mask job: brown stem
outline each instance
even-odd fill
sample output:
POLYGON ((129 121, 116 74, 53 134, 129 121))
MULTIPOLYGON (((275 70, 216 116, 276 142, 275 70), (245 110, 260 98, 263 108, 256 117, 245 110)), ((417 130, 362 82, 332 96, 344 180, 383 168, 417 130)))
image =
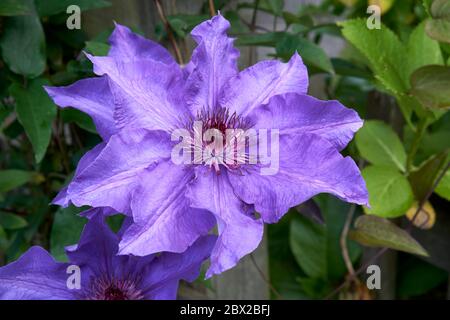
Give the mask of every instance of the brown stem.
MULTIPOLYGON (((255 0, 254 5, 254 9, 253 11, 251 23, 249 27, 252 34, 253 32, 254 34, 256 24, 257 12, 258 12, 259 0, 255 0)), ((252 65, 253 63, 253 58, 256 53, 255 48, 254 46, 251 46, 249 50, 249 65, 252 65)))
POLYGON ((154 0, 159 16, 164 25, 166 31, 170 42, 172 46, 176 56, 177 60, 180 65, 184 64, 182 56, 171 28, 164 11, 163 7, 160 2, 160 0, 154 0))
POLYGON ((216 14, 216 12, 214 4, 214 0, 210 0, 208 1, 209 3, 209 9, 211 17, 214 17, 216 14))
POLYGON ((368 262, 357 270, 354 274, 350 276, 338 287, 326 296, 324 299, 327 300, 331 299, 332 297, 338 293, 344 288, 360 274, 370 265, 385 253, 388 249, 389 248, 381 248, 375 255, 370 258, 368 262))
POLYGON ((351 223, 352 222, 356 207, 356 205, 352 204, 348 212, 344 227, 340 238, 340 244, 342 252, 342 256, 344 260, 347 269, 350 276, 353 276, 355 273, 352 262, 350 258, 350 257, 347 244, 347 238, 351 223))
POLYGON ((272 284, 258 265, 252 253, 250 256, 251 260, 257 271, 260 275, 264 282, 268 285, 271 290, 279 299, 283 299, 282 295, 281 295, 278 291, 272 284))
POLYGON ((414 225, 415 220, 418 216, 423 207, 442 179, 445 175, 450 166, 450 163, 448 163, 441 173, 439 175, 432 186, 428 191, 425 197, 421 200, 417 209, 412 219, 411 220, 407 230, 409 232, 411 232, 414 225))
MULTIPOLYGON (((377 259, 383 255, 389 248, 382 248, 364 265, 357 270, 354 274, 349 276, 344 282, 324 298, 327 300, 334 296, 344 288, 377 259)), ((420 203, 413 217, 407 230, 405 230, 409 233, 411 233, 414 222, 424 205, 428 200, 431 195, 434 191, 437 186, 442 179, 450 166, 450 162, 447 165, 435 181, 432 187, 430 188, 425 197, 420 203)))
POLYGON ((62 133, 61 126, 62 128, 62 123, 60 120, 59 114, 53 124, 54 138, 62 156, 62 164, 66 174, 70 174, 70 169, 69 160, 67 156, 67 152, 64 144, 60 136, 62 133))

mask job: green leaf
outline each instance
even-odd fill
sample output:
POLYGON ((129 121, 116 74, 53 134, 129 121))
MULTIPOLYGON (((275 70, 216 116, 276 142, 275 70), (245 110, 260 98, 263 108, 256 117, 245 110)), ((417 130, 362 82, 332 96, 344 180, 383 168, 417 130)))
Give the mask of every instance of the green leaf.
POLYGON ((364 125, 357 133, 355 138, 357 147, 362 157, 375 165, 388 166, 392 166, 397 168, 402 171, 406 171, 406 153, 402 143, 397 135, 390 126, 380 121, 374 120, 365 121, 364 125))
POLYGON ((428 35, 432 38, 443 42, 450 43, 450 1, 446 0, 436 0, 432 3, 430 12, 433 19, 428 19, 426 23, 426 31, 428 35))
POLYGON ((85 46, 86 51, 90 53, 95 56, 107 56, 110 48, 110 45, 109 45, 105 43, 93 41, 87 41, 86 44, 86 48, 85 46))
POLYGON ((27 221, 23 218, 17 215, 1 211, 0 212, 0 226, 1 226, 6 229, 14 230, 23 228, 27 226, 27 221))
POLYGON ((438 195, 450 201, 450 171, 447 171, 446 173, 438 185, 435 191, 438 195))
POLYGON ((263 0, 265 7, 269 8, 272 13, 277 16, 282 16, 283 12, 284 5, 284 1, 282 0, 263 0))
POLYGON ((40 16, 48 16, 66 12, 67 8, 71 5, 75 5, 79 6, 82 11, 92 9, 107 7, 111 5, 110 1, 100 0, 35 0, 36 4, 37 10, 40 16))
POLYGON ((363 169, 362 174, 366 184, 369 194, 369 200, 370 208, 363 208, 367 213, 382 217, 392 218, 404 215, 412 204, 414 199, 412 189, 406 177, 395 169, 390 167, 370 166, 363 169))
POLYGON ((9 17, 5 19, 5 23, 3 27, 3 32, 0 41, 0 48, 2 52, 2 56, 4 61, 13 72, 32 78, 36 77, 43 73, 46 65, 45 44, 45 38, 43 29, 37 14, 29 14, 31 15, 9 17))
POLYGON ((276 47, 276 51, 278 56, 286 60, 290 59, 291 56, 297 51, 307 65, 329 73, 334 73, 333 65, 328 57, 322 48, 318 46, 314 43, 298 35, 290 34, 285 34, 277 44, 276 47))
POLYGON ((423 164, 422 163, 421 167, 411 172, 408 178, 413 189, 415 195, 415 199, 420 202, 425 199, 428 193, 432 188, 438 175, 440 174, 444 167, 447 163, 448 151, 436 155, 431 158, 423 164))
POLYGON ((275 47, 277 42, 280 38, 284 36, 285 32, 270 32, 266 33, 256 34, 251 34, 239 35, 235 42, 235 46, 262 46, 275 47))
POLYGON ((16 188, 30 181, 33 177, 33 173, 28 171, 11 169, 9 170, 4 170, 0 171, 0 192, 7 192, 16 188))
POLYGON ((67 123, 75 123, 81 128, 87 131, 92 133, 97 134, 96 128, 92 120, 87 114, 80 111, 76 109, 70 108, 65 108, 60 111, 61 117, 62 120, 67 123))
POLYGON ((413 259, 408 259, 404 264, 399 266, 399 272, 397 273, 398 281, 397 294, 402 299, 423 295, 441 284, 445 283, 448 278, 448 274, 446 271, 436 267, 431 264, 419 259, 411 257, 413 259))
POLYGON ((433 109, 450 108, 450 67, 433 65, 434 66, 426 66, 419 69, 414 72, 411 77, 411 93, 425 106, 433 109))
POLYGON ((30 1, 28 0, 3 0, 0 4, 0 16, 14 16, 31 14, 33 10, 30 6, 30 1))
POLYGON ((364 215, 357 218, 355 222, 355 230, 351 230, 349 234, 350 238, 364 245, 372 247, 385 247, 397 250, 424 256, 428 256, 428 255, 424 248, 404 230, 400 228, 388 220, 380 217, 368 215, 364 215))
POLYGON ((290 232, 290 244, 294 255, 298 263, 307 275, 314 278, 326 278, 326 268, 327 264, 326 259, 326 231, 324 227, 304 217, 300 216, 292 220, 290 232))
MULTIPOLYGON (((343 261, 339 242, 340 236, 350 205, 336 199, 328 195, 324 195, 315 198, 318 202, 325 219, 325 225, 317 224, 304 216, 298 215, 292 219, 290 231, 290 246, 293 254, 297 262, 305 273, 312 278, 321 279, 329 281, 337 281, 343 277, 347 271, 343 261)), ((356 261, 360 253, 360 249, 354 242, 349 242, 348 245, 350 256, 352 261, 356 261)))
POLYGON ((77 215, 84 209, 71 206, 66 208, 60 208, 55 214, 50 237, 50 252, 56 260, 63 261, 68 261, 65 252, 65 247, 71 245, 78 243, 82 230, 86 222, 86 219, 77 215))
POLYGON ((36 79, 29 82, 27 88, 25 88, 15 82, 10 88, 10 92, 16 101, 16 110, 18 118, 25 130, 33 146, 36 162, 40 162, 44 156, 51 137, 51 124, 56 115, 56 107, 42 87, 49 83, 44 79, 36 79))
MULTIPOLYGON (((355 19, 338 23, 343 27, 342 32, 343 36, 355 47, 359 50, 369 62, 369 66, 372 70, 376 78, 384 88, 387 91, 398 98, 402 96, 407 90, 407 84, 403 78, 404 72, 405 58, 408 55, 404 46, 397 37, 390 29, 383 25, 380 29, 375 29, 371 30, 367 28, 365 19, 355 19)), ((408 104, 399 104, 406 120, 410 121, 412 109, 408 104)))
POLYGON ((425 31, 425 24, 421 22, 413 31, 410 36, 406 46, 407 55, 406 58, 405 74, 404 76, 405 82, 409 84, 410 77, 414 70, 427 65, 439 64, 443 64, 444 62, 439 43, 436 41, 428 37, 425 31))
POLYGON ((209 16, 205 15, 196 15, 180 14, 172 15, 167 17, 169 23, 171 27, 179 37, 184 38, 187 36, 194 27, 204 21, 209 19, 209 16))
MULTIPOLYGON (((299 214, 293 209, 277 223, 268 226, 269 268, 271 282, 280 294, 286 299, 305 299, 306 297, 298 283, 296 281, 296 277, 303 272, 302 271, 295 260, 290 248, 289 241, 289 235, 290 225, 293 217, 295 217, 299 214)), ((272 298, 276 298, 275 294, 272 298)))
POLYGON ((434 39, 443 42, 450 43, 450 21, 442 19, 429 19, 426 23, 426 31, 429 36, 434 39))

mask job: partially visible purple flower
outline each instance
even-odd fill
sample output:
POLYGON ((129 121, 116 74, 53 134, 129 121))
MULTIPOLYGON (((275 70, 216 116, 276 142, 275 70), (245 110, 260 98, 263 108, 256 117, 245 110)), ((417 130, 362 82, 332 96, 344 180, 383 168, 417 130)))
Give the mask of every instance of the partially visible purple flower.
POLYGON ((198 277, 201 264, 209 256, 216 238, 212 236, 203 237, 198 240, 183 254, 165 253, 143 257, 123 256, 117 256, 119 237, 113 233, 105 223, 101 215, 96 215, 86 224, 78 244, 67 248, 66 252, 69 258, 69 263, 56 262, 44 248, 36 246, 31 248, 16 261, 0 268, 0 300, 70 300, 74 299, 105 300, 172 299, 176 298, 179 283, 181 279, 192 281, 198 277), (80 268, 81 282, 81 289, 70 289, 67 283, 69 277, 68 268, 71 264, 80 268))
POLYGON ((367 205, 368 194, 358 167, 350 157, 344 157, 339 153, 349 142, 363 123, 357 113, 336 101, 321 101, 307 95, 308 81, 307 69, 297 53, 286 64, 276 60, 263 61, 239 72, 237 65, 239 53, 226 33, 230 25, 222 16, 218 15, 193 29, 192 36, 198 45, 193 52, 191 62, 182 69, 160 45, 134 34, 127 28, 117 25, 110 39, 111 51, 107 57, 88 56, 94 65, 94 72, 101 77, 82 80, 68 87, 46 89, 49 94, 61 107, 71 106, 86 112, 92 117, 104 142, 83 157, 69 186, 60 193, 55 202, 62 205, 72 203, 78 206, 106 207, 132 216, 133 222, 125 232, 119 248, 121 254, 145 255, 161 251, 182 252, 199 237, 206 234, 217 224, 219 237, 211 256, 211 264, 207 277, 231 268, 245 255, 253 251, 262 239, 264 223, 276 223, 290 208, 303 202, 320 193, 330 193, 345 201, 367 205), (180 127, 193 132, 193 121, 201 121, 206 125, 205 129, 278 129, 280 134, 279 169, 277 174, 264 176, 260 174, 260 165, 246 165, 227 166, 215 163, 213 167, 205 164, 176 165, 170 160, 174 144, 171 140, 171 133, 180 127))

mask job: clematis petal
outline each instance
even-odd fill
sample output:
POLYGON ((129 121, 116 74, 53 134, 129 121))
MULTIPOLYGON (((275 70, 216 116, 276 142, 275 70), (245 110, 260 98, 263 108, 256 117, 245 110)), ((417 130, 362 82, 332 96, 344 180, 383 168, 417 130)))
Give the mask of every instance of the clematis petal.
MULTIPOLYGON (((76 169, 74 175, 76 177, 95 160, 100 153, 106 145, 106 143, 100 143, 92 149, 87 152, 83 156, 79 161, 76 169)), ((52 204, 59 205, 63 207, 67 207, 70 203, 70 198, 68 195, 68 185, 61 190, 52 202, 52 204)))
POLYGON ((263 233, 263 223, 261 219, 256 219, 248 213, 249 206, 236 197, 229 181, 227 173, 218 175, 214 172, 208 170, 204 168, 198 167, 196 171, 196 179, 189 187, 187 195, 191 200, 191 206, 211 211, 216 217, 218 225, 218 230, 219 236, 217 242, 211 255, 211 264, 206 275, 208 278, 215 274, 219 274, 235 266, 242 257, 256 249, 261 241, 263 233))
POLYGON ((175 60, 165 48, 156 42, 149 40, 133 32, 127 27, 116 23, 115 28, 110 37, 108 42, 112 45, 107 55, 121 61, 140 60, 148 61, 150 59, 161 62, 165 64, 176 64, 175 60))
POLYGON ((243 175, 230 174, 230 180, 236 194, 244 201, 255 205, 256 211, 260 213, 264 221, 270 223, 278 221, 290 208, 299 204, 319 193, 330 193, 345 201, 364 205, 368 204, 368 195, 365 183, 357 166, 350 157, 343 157, 332 144, 325 139, 315 134, 292 134, 280 136, 279 165, 278 173, 271 175, 261 175, 257 166, 248 169, 252 171, 243 175))
POLYGON ((74 291, 67 288, 67 275, 66 270, 69 265, 65 263, 57 263, 43 248, 35 246, 31 248, 21 256, 18 260, 0 268, 0 300, 70 300, 75 299, 74 291))
POLYGON ((296 52, 292 57, 289 62, 285 63, 275 60, 269 60, 260 62, 243 70, 236 76, 230 79, 224 86, 221 93, 220 105, 240 115, 246 115, 261 104, 266 104, 270 98, 276 95, 291 92, 302 94, 307 93, 308 83, 308 77, 307 70, 299 55, 296 52))
POLYGON ((220 90, 227 80, 236 75, 238 71, 237 60, 239 56, 239 51, 233 45, 233 39, 228 37, 226 33, 231 24, 219 14, 211 19, 202 23, 194 28, 191 33, 198 46, 194 49, 189 67, 193 69, 187 81, 188 90, 186 99, 192 107, 192 110, 208 107, 213 110, 217 105, 217 101, 220 90))
POLYGON ((194 173, 190 167, 175 165, 169 161, 160 164, 153 168, 143 171, 140 175, 140 184, 132 195, 131 209, 133 213, 134 223, 125 231, 120 246, 119 254, 131 254, 141 256, 163 251, 176 252, 184 252, 196 240, 202 235, 206 235, 215 223, 214 217, 207 211, 189 207, 189 199, 185 198, 186 185, 193 179, 194 173))
POLYGON ((155 259, 149 266, 148 271, 143 277, 142 287, 145 288, 143 292, 146 299, 176 299, 178 283, 181 279, 191 282, 195 280, 199 275, 201 265, 210 255, 216 241, 217 237, 211 235, 202 237, 199 239, 183 253, 179 254, 173 253, 163 253, 155 259))
POLYGON ((98 216, 102 216, 105 217, 114 215, 118 214, 118 212, 111 208, 107 207, 102 207, 98 208, 92 208, 82 212, 79 215, 88 219, 91 219, 98 216))
POLYGON ((255 124, 254 129, 268 129, 273 128, 279 130, 280 134, 295 133, 314 133, 330 141, 338 150, 342 150, 352 139, 356 131, 362 127, 363 123, 356 111, 347 108, 337 101, 323 101, 307 95, 301 95, 292 93, 282 95, 278 95, 270 99, 268 104, 260 106, 253 110, 249 116, 255 124))
POLYGON ((171 147, 170 138, 166 132, 142 130, 122 131, 118 134, 111 137, 108 143, 95 160, 74 178, 68 188, 68 196, 74 205, 79 206, 88 205, 94 207, 109 207, 121 213, 128 213, 131 196, 132 191, 137 181, 137 177, 144 169, 156 164, 158 161, 170 158, 171 147))
POLYGON ((56 104, 63 108, 68 107, 73 107, 87 114, 92 118, 98 132, 103 139, 107 141, 111 135, 116 133, 115 121, 113 117, 114 109, 114 101, 109 86, 107 77, 99 77, 97 78, 90 78, 81 80, 71 85, 63 87, 44 87, 47 92, 56 104))
POLYGON ((89 220, 84 227, 78 243, 72 246, 66 247, 66 253, 71 263, 79 266, 81 270, 81 283, 83 288, 88 288, 92 276, 97 277, 102 277, 106 272, 109 276, 117 274, 117 269, 121 267, 124 263, 120 263, 124 259, 116 255, 118 248, 119 238, 106 224, 102 215, 96 215, 89 220))
POLYGON ((99 75, 107 75, 110 80, 109 83, 114 100, 115 107, 114 116, 117 129, 125 128, 130 129, 144 128, 154 130, 163 130, 168 131, 179 127, 179 123, 183 116, 189 116, 190 112, 183 101, 182 90, 184 85, 183 74, 178 65, 169 65, 153 60, 143 61, 145 60, 118 61, 111 57, 97 57, 86 55, 94 64, 94 72, 99 75))

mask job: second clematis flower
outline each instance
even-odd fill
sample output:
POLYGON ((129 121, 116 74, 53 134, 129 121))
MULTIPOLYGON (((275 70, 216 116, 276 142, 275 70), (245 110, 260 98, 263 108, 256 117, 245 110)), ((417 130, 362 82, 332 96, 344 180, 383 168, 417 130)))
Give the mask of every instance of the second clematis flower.
POLYGON ((217 225, 218 239, 212 252, 208 277, 234 267, 242 257, 256 249, 263 236, 264 223, 275 223, 291 208, 320 193, 330 193, 345 201, 364 205, 368 204, 368 194, 358 167, 350 157, 343 157, 340 153, 363 123, 356 112, 335 101, 322 101, 307 95, 308 74, 300 56, 296 53, 286 64, 276 60, 263 61, 239 72, 237 64, 239 53, 226 33, 230 23, 219 15, 195 27, 191 33, 197 45, 187 66, 180 67, 163 47, 131 32, 128 28, 117 25, 110 39, 111 49, 107 57, 87 56, 93 63, 97 78, 85 79, 67 87, 46 87, 47 92, 59 106, 77 108, 91 115, 104 141, 82 158, 72 181, 58 196, 54 203, 66 205, 70 202, 77 206, 106 207, 108 212, 119 212, 132 216, 133 222, 125 232, 118 253, 142 256, 162 251, 183 252, 201 236, 207 234, 217 225), (277 168, 272 174, 262 174, 263 163, 250 163, 250 157, 244 155, 229 165, 216 155, 210 143, 200 143, 194 147, 211 156, 189 163, 174 163, 172 154, 179 141, 173 141, 173 132, 182 129, 196 137, 199 127, 203 132, 210 129, 224 133, 231 129, 276 130, 276 138, 268 142, 270 151, 276 150, 277 168), (276 141, 277 149, 271 149, 276 141))

